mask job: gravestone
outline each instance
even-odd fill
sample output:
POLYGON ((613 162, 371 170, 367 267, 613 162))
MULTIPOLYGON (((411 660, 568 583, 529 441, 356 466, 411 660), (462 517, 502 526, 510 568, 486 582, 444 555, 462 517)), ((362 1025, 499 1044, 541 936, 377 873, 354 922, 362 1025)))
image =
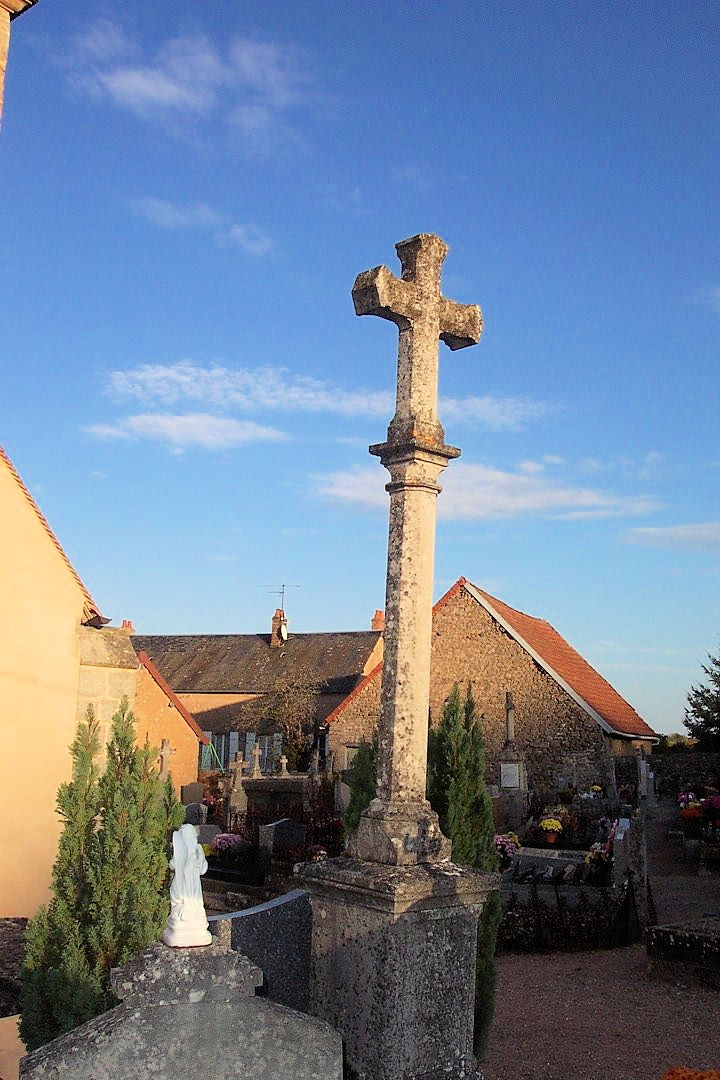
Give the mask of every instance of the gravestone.
POLYGON ((198 826, 207 824, 208 808, 206 804, 200 802, 196 803, 190 803, 185 806, 185 823, 192 824, 198 826))
POLYGON ((172 949, 158 942, 122 968, 112 971, 112 988, 121 1004, 25 1057, 20 1063, 20 1076, 26 1080, 52 1078, 107 1080, 244 1080, 290 1076, 295 1080, 343 1080, 341 1037, 324 1022, 254 995, 262 980, 262 972, 247 958, 218 943, 200 948, 172 949))
POLYGON ((295 848, 304 846, 306 839, 307 830, 306 825, 288 818, 284 818, 269 824, 259 826, 258 832, 259 836, 259 846, 271 855, 280 853, 289 848, 295 848))
POLYGON ((505 708, 505 741, 498 757, 500 773, 500 787, 504 796, 504 827, 518 831, 527 817, 528 803, 528 792, 527 773, 524 754, 518 748, 515 742, 515 705, 512 693, 507 690, 505 708))
POLYGON ((181 800, 184 805, 192 803, 198 803, 202 802, 204 795, 204 787, 202 783, 198 782, 195 782, 181 786, 181 800))
POLYGON ((312 903, 311 1011, 329 1022, 343 1034, 348 1065, 357 1077, 372 1080, 417 1080, 434 1077, 467 1078, 479 1076, 472 1052, 475 967, 478 919, 487 893, 499 883, 499 876, 467 870, 449 863, 450 844, 440 831, 437 816, 426 799, 426 759, 432 628, 432 595, 436 503, 439 473, 461 452, 447 445, 437 416, 438 338, 454 349, 477 343, 483 324, 478 306, 457 304, 441 295, 441 266, 448 250, 440 237, 424 234, 395 245, 403 268, 401 279, 382 266, 359 275, 352 290, 356 313, 377 315, 397 324, 399 332, 396 409, 385 443, 369 447, 390 472, 390 505, 377 792, 348 845, 350 857, 302 866, 300 873, 312 903))
POLYGON ((277 1003, 304 1012, 309 1011, 310 953, 312 913, 307 893, 303 890, 297 889, 264 903, 226 914, 208 917, 212 933, 226 926, 230 927, 230 941, 234 949, 257 964, 264 976, 263 993, 277 1003))

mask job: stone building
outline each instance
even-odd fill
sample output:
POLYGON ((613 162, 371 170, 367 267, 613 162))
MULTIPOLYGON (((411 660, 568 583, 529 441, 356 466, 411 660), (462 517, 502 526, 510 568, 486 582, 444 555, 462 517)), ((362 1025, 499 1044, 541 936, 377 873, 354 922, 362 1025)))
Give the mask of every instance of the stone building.
MULTIPOLYGON (((587 786, 594 782, 613 784, 613 757, 650 750, 658 736, 632 707, 546 622, 513 609, 462 578, 434 605, 430 697, 430 722, 437 723, 454 682, 464 688, 470 681, 483 722, 488 762, 488 783, 499 783, 499 758, 506 739, 506 700, 509 692, 514 703, 514 746, 524 759, 530 786, 544 790, 570 785, 587 786)), ((348 768, 358 744, 373 738, 379 716, 382 663, 377 666, 327 718, 329 745, 338 769, 348 768)))
POLYGON ((314 722, 321 727, 329 713, 375 668, 383 656, 382 613, 376 613, 370 631, 290 633, 284 611, 278 608, 273 615, 269 634, 136 636, 133 640, 134 647, 148 656, 184 705, 189 709, 206 735, 212 739, 214 763, 226 767, 238 750, 250 761, 256 740, 260 745, 262 771, 267 771, 283 750, 277 723, 270 716, 273 697, 279 687, 306 682, 317 687, 314 722))
POLYGON ((49 898, 50 877, 61 826, 56 810, 57 788, 71 777, 70 748, 78 721, 91 703, 101 721, 103 738, 107 736, 109 721, 123 695, 127 696, 136 715, 138 739, 159 747, 167 740, 166 759, 177 785, 197 778, 198 743, 204 738, 186 707, 176 699, 148 658, 137 658, 130 642, 130 626, 110 627, 5 452, 0 448, 0 609, 3 615, 0 639, 0 783, 5 811, 0 857, 0 917, 29 916, 49 898))

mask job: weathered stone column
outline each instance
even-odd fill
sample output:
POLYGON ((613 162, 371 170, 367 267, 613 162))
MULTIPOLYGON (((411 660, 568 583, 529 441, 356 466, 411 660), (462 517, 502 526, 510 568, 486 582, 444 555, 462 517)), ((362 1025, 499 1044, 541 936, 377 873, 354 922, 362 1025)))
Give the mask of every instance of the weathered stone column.
POLYGON ((359 1080, 457 1080, 479 1076, 473 1057, 474 982, 478 918, 488 892, 497 886, 497 877, 452 865, 449 845, 425 796, 431 644, 435 516, 440 472, 459 451, 447 445, 436 414, 439 338, 455 349, 478 341, 482 325, 480 309, 446 300, 440 290, 440 267, 448 249, 439 237, 421 234, 396 246, 403 267, 401 280, 381 266, 358 276, 352 293, 357 314, 375 314, 395 322, 399 329, 397 400, 386 443, 369 448, 389 470, 390 509, 384 654, 378 764, 378 791, 349 845, 350 857, 299 868, 312 905, 311 1011, 337 1027, 343 1035, 348 1066, 359 1080))
POLYGON ((0 120, 2 116, 4 93, 4 84, 9 50, 10 36, 10 21, 35 4, 38 0, 0 0, 0 120))
POLYGON ((397 324, 399 332, 396 411, 388 429, 387 442, 369 447, 389 471, 390 510, 386 594, 386 614, 379 739, 377 798, 363 815, 350 849, 357 857, 370 861, 402 865, 447 859, 451 850, 425 797, 430 674, 435 526, 439 474, 461 451, 445 444, 444 433, 437 416, 439 338, 455 350, 478 342, 483 321, 477 305, 460 305, 441 296, 441 267, 448 249, 438 236, 422 234, 395 245, 403 268, 400 280, 382 266, 358 275, 352 292, 356 313, 378 315, 397 324))

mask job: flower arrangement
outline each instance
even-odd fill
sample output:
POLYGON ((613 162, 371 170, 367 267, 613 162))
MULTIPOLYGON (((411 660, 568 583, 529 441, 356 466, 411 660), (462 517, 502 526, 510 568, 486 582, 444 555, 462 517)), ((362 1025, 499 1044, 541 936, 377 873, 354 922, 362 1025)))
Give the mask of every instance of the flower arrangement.
POLYGON ((539 828, 546 832, 551 832, 560 833, 563 829, 562 823, 556 817, 544 817, 539 822, 539 828))
POLYGON ((592 785, 591 786, 591 792, 598 794, 602 793, 602 786, 598 784, 594 784, 592 785))
POLYGON ((520 847, 520 843, 517 834, 513 832, 503 834, 497 834, 493 837, 496 849, 503 867, 509 866, 520 847))
POLYGON ((218 833, 213 840, 213 848, 215 852, 226 854, 234 854, 238 848, 244 844, 244 840, 240 835, 232 833, 218 833))

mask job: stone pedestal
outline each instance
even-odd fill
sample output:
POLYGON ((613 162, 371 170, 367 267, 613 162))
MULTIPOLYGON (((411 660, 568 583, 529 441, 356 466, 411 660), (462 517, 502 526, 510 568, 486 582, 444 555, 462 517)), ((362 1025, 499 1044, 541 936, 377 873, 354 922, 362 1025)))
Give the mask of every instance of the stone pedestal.
POLYGON ((488 892, 499 885, 498 876, 471 871, 448 862, 398 867, 345 858, 299 867, 299 879, 309 893, 313 913, 310 1011, 339 1030, 344 1039, 347 1062, 357 1080, 434 1080, 438 1078, 474 1078, 480 1075, 473 1057, 474 987, 478 918, 488 892))
POLYGON ((340 1036, 321 1021, 254 995, 263 975, 255 964, 222 944, 196 949, 172 949, 157 942, 123 967, 112 972, 112 987, 122 1004, 49 1043, 21 1060, 20 1077, 107 1080, 168 1080, 202 1078, 217 1080, 255 1080, 262 1077, 291 1077, 295 1080, 342 1080, 342 1046, 340 1036))

